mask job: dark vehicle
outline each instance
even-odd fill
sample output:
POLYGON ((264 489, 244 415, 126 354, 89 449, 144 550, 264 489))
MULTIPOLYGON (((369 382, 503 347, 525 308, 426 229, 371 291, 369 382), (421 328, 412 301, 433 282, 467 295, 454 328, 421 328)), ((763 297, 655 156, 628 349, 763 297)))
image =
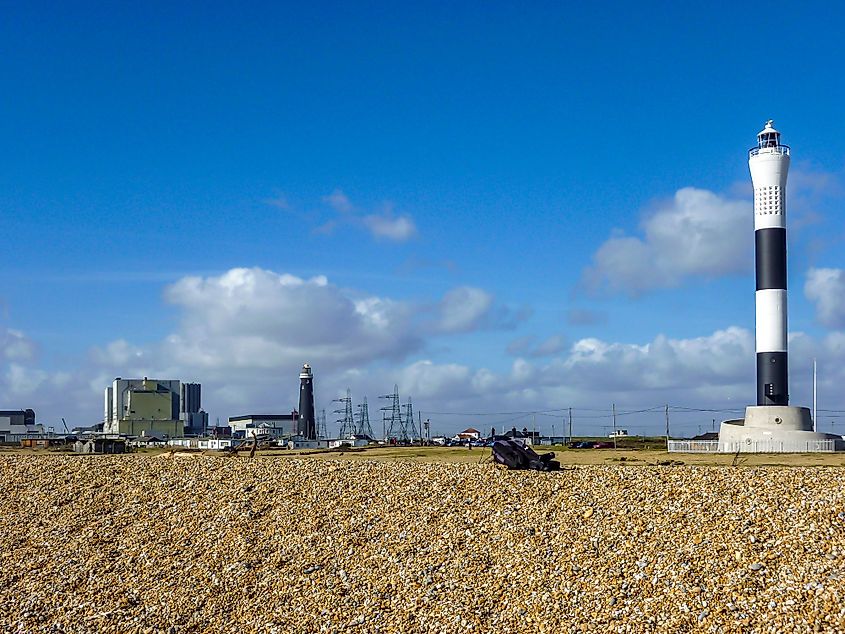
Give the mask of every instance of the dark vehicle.
POLYGON ((531 469, 541 471, 556 471, 560 469, 560 463, 553 459, 555 454, 551 452, 539 456, 531 447, 527 447, 511 440, 501 440, 493 442, 492 453, 494 461, 505 466, 510 470, 520 470, 531 469))
POLYGON ((597 449, 601 449, 614 448, 614 444, 609 442, 597 442, 593 444, 592 443, 592 448, 597 449))

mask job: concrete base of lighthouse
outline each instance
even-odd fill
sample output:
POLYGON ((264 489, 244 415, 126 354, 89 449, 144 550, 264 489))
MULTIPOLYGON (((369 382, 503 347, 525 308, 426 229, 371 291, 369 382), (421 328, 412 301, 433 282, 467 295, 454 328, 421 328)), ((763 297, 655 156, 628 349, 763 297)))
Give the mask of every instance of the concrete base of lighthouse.
POLYGON ((719 437, 719 453, 773 453, 828 452, 845 450, 845 442, 841 436, 813 431, 813 422, 809 408, 788 406, 748 406, 744 419, 729 420, 721 423, 719 437))

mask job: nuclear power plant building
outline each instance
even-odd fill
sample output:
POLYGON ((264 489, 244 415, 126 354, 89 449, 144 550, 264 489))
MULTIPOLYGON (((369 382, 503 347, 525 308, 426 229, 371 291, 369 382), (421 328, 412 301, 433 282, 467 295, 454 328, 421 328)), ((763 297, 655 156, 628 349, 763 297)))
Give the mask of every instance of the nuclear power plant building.
POLYGON ((140 435, 177 437, 186 434, 201 434, 207 425, 207 414, 201 410, 201 386, 197 383, 182 383, 178 380, 142 379, 125 379, 118 377, 105 389, 103 431, 107 433, 134 436, 140 435))

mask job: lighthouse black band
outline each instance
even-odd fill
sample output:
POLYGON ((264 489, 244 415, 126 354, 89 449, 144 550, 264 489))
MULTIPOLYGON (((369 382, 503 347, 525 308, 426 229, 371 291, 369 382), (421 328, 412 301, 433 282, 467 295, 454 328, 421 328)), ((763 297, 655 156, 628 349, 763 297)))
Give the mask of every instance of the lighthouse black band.
POLYGON ((758 352, 756 356, 757 364, 757 405, 788 405, 788 371, 787 352, 758 352))
POLYGON ((297 428, 298 433, 308 439, 316 439, 316 426, 314 402, 313 389, 313 380, 310 378, 301 378, 299 410, 299 418, 297 428))
POLYGON ((756 290, 777 289, 787 289, 786 268, 786 228, 763 228, 755 231, 756 275, 756 290))

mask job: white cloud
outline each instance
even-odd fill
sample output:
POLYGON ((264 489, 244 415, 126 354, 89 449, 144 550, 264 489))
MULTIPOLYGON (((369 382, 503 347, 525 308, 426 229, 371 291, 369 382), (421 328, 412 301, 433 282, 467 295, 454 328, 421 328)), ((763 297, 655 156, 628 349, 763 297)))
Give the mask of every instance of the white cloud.
POLYGON ((531 314, 531 310, 527 307, 515 308, 497 303, 494 296, 488 292, 476 287, 463 286, 452 289, 445 294, 438 307, 439 319, 432 332, 457 333, 481 330, 507 330, 515 328, 519 323, 525 321, 531 314))
POLYGON ((748 368, 753 367, 755 355, 753 334, 746 329, 731 327, 708 336, 686 339, 671 339, 659 334, 652 342, 643 345, 614 342, 610 343, 591 338, 583 339, 575 343, 563 364, 563 371, 572 385, 586 387, 602 386, 606 391, 661 390, 693 391, 741 383, 747 376, 748 368))
POLYGON ((811 268, 807 273, 804 289, 805 295, 810 301, 814 302, 818 321, 826 326, 836 328, 845 326, 845 270, 833 268, 811 268))
POLYGON ((342 190, 337 189, 329 195, 325 196, 321 199, 336 211, 343 213, 348 213, 354 210, 350 200, 342 190))
POLYGON ((403 215, 395 216, 390 212, 386 212, 378 215, 374 214, 366 216, 361 220, 374 237, 399 242, 407 241, 417 235, 417 228, 412 218, 408 215, 403 215))
POLYGON ((684 188, 676 192, 675 196, 642 222, 643 237, 613 236, 599 247, 593 257, 593 266, 585 272, 584 281, 591 290, 607 289, 633 296, 655 289, 676 287, 688 277, 714 277, 744 271, 751 265, 750 233, 752 229, 751 204, 745 201, 727 199, 707 190, 692 188, 684 188))
POLYGON ((125 366, 139 362, 143 357, 143 350, 140 348, 131 344, 122 338, 109 343, 103 348, 96 347, 92 351, 92 357, 95 362, 103 365, 112 366, 125 366))
POLYGON ((0 334, 0 356, 13 361, 31 360, 35 354, 35 344, 19 330, 11 329, 4 329, 0 334))
POLYGON ((175 363, 201 368, 276 368, 300 364, 305 361, 333 368, 368 362, 380 358, 401 358, 422 344, 414 328, 411 306, 403 303, 377 297, 352 298, 321 276, 305 279, 256 268, 246 269, 231 269, 219 277, 186 277, 167 288, 165 299, 182 309, 182 328, 168 339, 167 352, 175 363))
POLYGON ((376 239, 403 242, 415 237, 418 233, 416 225, 412 217, 408 214, 395 214, 391 203, 385 201, 380 212, 361 215, 356 212, 356 208, 346 194, 341 189, 336 189, 333 193, 322 198, 323 202, 328 204, 340 216, 323 221, 314 231, 318 233, 331 233, 341 224, 346 224, 363 227, 376 239))
POLYGON ((445 332, 465 332, 478 328, 490 312, 494 302, 494 297, 490 293, 478 288, 464 286, 453 289, 444 296, 440 305, 440 329, 445 332))

